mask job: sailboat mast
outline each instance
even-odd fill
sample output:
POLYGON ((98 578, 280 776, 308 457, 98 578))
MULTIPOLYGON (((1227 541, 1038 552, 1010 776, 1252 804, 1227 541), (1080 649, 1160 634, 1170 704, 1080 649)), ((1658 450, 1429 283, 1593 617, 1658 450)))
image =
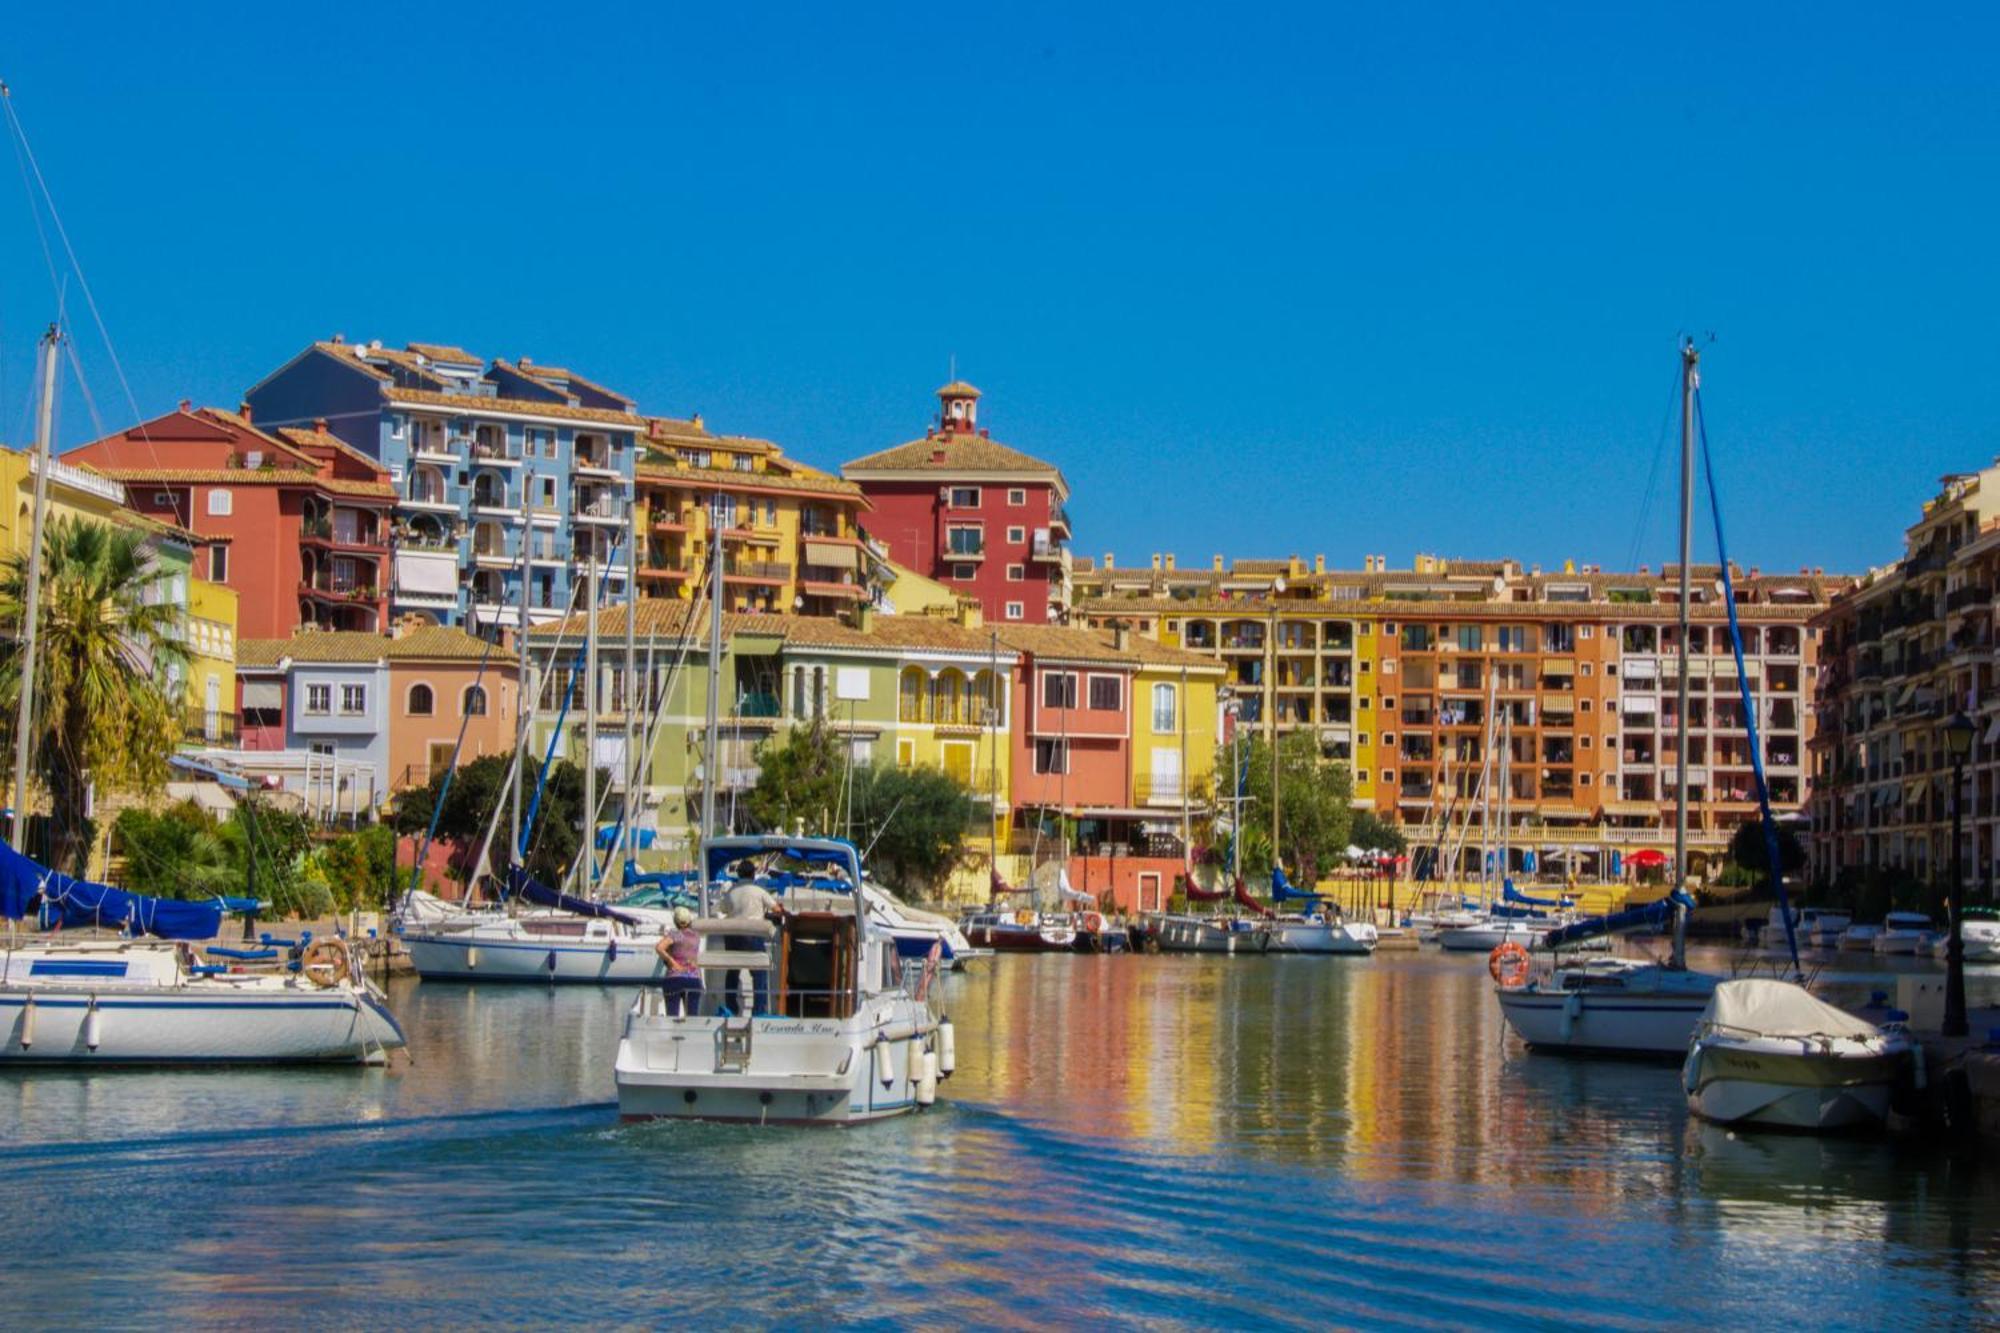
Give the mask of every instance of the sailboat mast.
POLYGON ((510 770, 510 818, 509 861, 510 867, 519 849, 525 767, 521 761, 523 748, 532 733, 532 721, 537 700, 531 677, 532 665, 528 636, 533 528, 529 505, 534 479, 533 471, 524 472, 521 483, 519 525, 521 548, 521 582, 518 596, 517 649, 519 660, 517 672, 517 732, 514 758, 510 770))
POLYGON ((599 698, 597 627, 599 560, 598 538, 594 533, 586 570, 586 612, 584 713, 585 735, 584 791, 582 860, 584 897, 591 896, 596 877, 595 836, 597 824, 596 772, 597 768, 596 721, 599 698))
POLYGON ((634 478, 627 500, 627 572, 625 581, 626 603, 622 697, 623 733, 621 745, 622 786, 618 840, 611 853, 631 859, 630 849, 637 844, 636 819, 637 789, 640 777, 634 752, 636 701, 645 695, 644 683, 639 676, 636 649, 636 624, 638 611, 637 576, 640 565, 638 545, 636 463, 634 478))
POLYGON ((1001 693, 997 667, 997 630, 989 630, 989 694, 985 721, 988 731, 989 751, 989 867, 991 875, 998 876, 998 762, 1000 751, 999 726, 1001 693))
POLYGON ((10 844, 15 852, 24 852, 29 801, 28 772, 36 676, 39 607, 48 481, 52 466, 52 435, 60 334, 55 324, 50 326, 41 340, 41 392, 38 407, 34 460, 35 472, 24 622, 21 632, 21 678, 16 724, 13 784, 14 815, 10 831, 10 844))
MULTIPOLYGON (((1674 854, 1676 892, 1685 895, 1687 879, 1687 829, 1689 794, 1689 711, 1690 707, 1689 656, 1693 483, 1694 469, 1693 413, 1699 351, 1690 337, 1682 348, 1682 398, 1678 611, 1677 763, 1674 854)), ((1672 965, 1677 968, 1685 967, 1686 909, 1677 903, 1673 913, 1672 965)))
POLYGON ((721 777, 719 746, 719 695, 721 676, 724 591, 722 537, 726 496, 719 491, 711 498, 708 525, 710 572, 710 626, 706 696, 701 821, 696 843, 701 857, 699 876, 702 914, 709 914, 711 871, 707 861, 707 845, 715 830, 716 789, 721 777))

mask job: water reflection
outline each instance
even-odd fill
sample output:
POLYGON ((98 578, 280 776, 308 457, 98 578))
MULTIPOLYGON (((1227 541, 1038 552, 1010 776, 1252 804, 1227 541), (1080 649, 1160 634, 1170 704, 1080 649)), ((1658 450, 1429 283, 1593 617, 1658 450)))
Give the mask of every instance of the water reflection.
POLYGON ((1994 1315, 2000 1206, 1992 1174, 1909 1146, 1731 1135, 1689 1122, 1672 1067, 1532 1057, 1503 1036, 1481 960, 1422 955, 1368 960, 1021 957, 946 982, 961 1064, 937 1113, 820 1135, 692 1125, 617 1126, 609 1073, 623 993, 397 984, 393 998, 415 1058, 392 1069, 182 1074, 16 1073, 0 1078, 1 1161, 18 1185, 0 1200, 0 1223, 37 1242, 0 1258, 0 1282, 27 1307, 122 1323, 154 1315, 162 1290, 209 1319, 328 1319, 327 1292, 341 1292, 338 1319, 807 1323, 1351 1324, 1411 1320, 1642 1326, 1670 1317, 1768 1324, 1780 1317, 1879 1327, 1914 1320, 1980 1322, 1994 1315), (108 1251, 121 1261, 80 1287, 72 1275, 108 1251))

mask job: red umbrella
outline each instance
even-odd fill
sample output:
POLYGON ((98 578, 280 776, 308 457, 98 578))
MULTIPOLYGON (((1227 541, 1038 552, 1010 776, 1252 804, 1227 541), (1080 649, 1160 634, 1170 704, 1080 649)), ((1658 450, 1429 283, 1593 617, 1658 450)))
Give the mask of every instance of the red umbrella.
POLYGON ((1653 868, 1664 866, 1669 858, 1662 852, 1652 849, 1643 849, 1631 854, 1630 863, 1634 866, 1640 868, 1653 868))

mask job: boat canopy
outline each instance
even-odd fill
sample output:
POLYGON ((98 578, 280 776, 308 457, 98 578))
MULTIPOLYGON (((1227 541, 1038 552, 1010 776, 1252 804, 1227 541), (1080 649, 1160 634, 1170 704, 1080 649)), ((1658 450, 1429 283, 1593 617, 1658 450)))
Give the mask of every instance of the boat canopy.
POLYGON ((860 879, 860 853, 853 843, 839 838, 803 838, 778 835, 753 835, 712 839, 704 850, 707 877, 711 883, 721 878, 724 871, 740 859, 773 853, 810 864, 823 864, 843 869, 855 883, 860 879))
POLYGON ((225 904, 221 899, 186 901, 139 895, 71 877, 48 868, 6 846, 0 844, 0 918, 22 920, 39 902, 46 924, 76 928, 117 928, 132 934, 150 934, 162 939, 207 940, 218 935, 225 904))
POLYGON ((520 867, 513 867, 509 875, 509 892, 535 904, 587 917, 608 919, 631 925, 641 924, 640 919, 611 906, 572 896, 540 883, 520 867))
POLYGON ((1274 902, 1297 901, 1316 903, 1321 902, 1321 896, 1314 892, 1298 888, 1289 882, 1281 866, 1274 865, 1271 876, 1271 896, 1274 902))
POLYGON ((1746 1034, 1779 1037, 1825 1037, 1864 1038, 1879 1035, 1878 1027, 1814 996, 1797 984, 1770 978, 1743 978, 1718 982, 1702 1017, 1703 1023, 1746 1034))
POLYGON ((1600 936, 1644 929, 1657 929, 1670 921, 1676 904, 1691 909, 1695 906, 1691 897, 1678 889, 1665 897, 1642 906, 1615 913, 1583 919, 1548 932, 1542 939, 1541 947, 1552 949, 1600 936))

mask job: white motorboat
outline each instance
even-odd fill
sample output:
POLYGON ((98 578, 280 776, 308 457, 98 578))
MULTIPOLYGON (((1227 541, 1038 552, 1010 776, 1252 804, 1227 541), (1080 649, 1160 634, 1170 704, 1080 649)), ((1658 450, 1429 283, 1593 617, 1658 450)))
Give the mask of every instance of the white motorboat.
POLYGON ((1838 937, 1837 947, 1842 951, 1865 952, 1873 952, 1876 940, 1882 929, 1881 924, 1852 923, 1843 930, 1838 937))
POLYGON ((1910 1065, 1913 1043, 1900 1027, 1881 1028, 1820 1000, 1795 983, 1759 978, 1719 983, 1701 1019, 1683 1068, 1683 1084, 1691 1109, 1703 1118, 1722 1123, 1810 1130, 1851 1129, 1879 1125, 1887 1114, 1893 1092, 1910 1065))
POLYGON ((1877 955, 1909 955, 1928 954, 1937 934, 1933 923, 1927 914, 1912 912, 1891 912, 1886 915, 1879 931, 1874 938, 1872 948, 1877 955))
MULTIPOLYGON (((189 946, 147 941, 40 938, 5 950, 0 977, 0 1062, 122 1066, 209 1063, 381 1063, 406 1040, 379 992, 364 976, 360 958, 345 941, 323 940, 312 944, 300 969, 242 967, 226 961, 199 962, 189 946)), ((276 950, 216 951, 210 957, 275 954, 276 950)))
POLYGON ((705 917, 696 920, 703 991, 692 1013, 675 1014, 660 989, 642 991, 626 1016, 613 1070, 622 1119, 672 1118, 818 1125, 855 1123, 901 1114, 934 1102, 938 1081, 951 1073, 955 1058, 953 1029, 940 1013, 930 960, 907 965, 852 892, 862 881, 859 853, 845 841, 774 836, 713 838, 704 852, 711 870, 750 855, 836 869, 838 878, 773 876, 769 886, 783 909, 776 923, 705 917), (742 977, 762 974, 771 1012, 757 1012, 742 977), (727 947, 744 935, 765 940, 762 951, 727 947))
POLYGON ((1498 998, 1504 1018, 1517 1035, 1532 1048, 1573 1052, 1678 1057, 1684 1053, 1719 978, 1707 973, 1662 964, 1622 958, 1597 958, 1561 966, 1518 987, 1499 989, 1498 998))
POLYGON ((872 924, 892 940, 900 956, 907 959, 920 959, 928 957, 934 945, 940 946, 942 964, 957 970, 974 958, 992 953, 974 946, 957 923, 948 917, 908 905, 887 890, 872 881, 863 885, 863 897, 872 924))
POLYGON ((1148 928, 1162 952, 1189 953, 1209 953, 1229 955, 1269 952, 1272 933, 1265 923, 1241 917, 1162 913, 1148 917, 1148 928))
MULTIPOLYGON (((1851 914, 1842 910, 1800 905, 1791 911, 1794 933, 1800 947, 1837 948, 1839 936, 1851 923, 1851 914)), ((1760 943, 1766 947, 1783 948, 1785 940, 1785 912, 1777 906, 1772 906, 1760 935, 1760 943)))
MULTIPOLYGON (((1983 963, 2000 962, 2000 919, 1984 915, 1976 917, 1968 915, 1961 923, 1962 956, 1965 963, 1983 963)), ((1932 956, 1942 960, 1949 959, 1949 929, 1939 932, 1931 948, 1932 956)))
POLYGON ((1305 916, 1281 916, 1266 923, 1269 953, 1366 956, 1374 952, 1378 939, 1377 929, 1372 923, 1350 922, 1323 914, 1305 916))
POLYGON ((1547 919, 1527 918, 1488 918, 1477 922, 1454 927, 1441 927, 1436 934, 1437 943, 1447 951, 1488 953, 1510 942, 1529 949, 1537 946, 1558 923, 1547 919))

